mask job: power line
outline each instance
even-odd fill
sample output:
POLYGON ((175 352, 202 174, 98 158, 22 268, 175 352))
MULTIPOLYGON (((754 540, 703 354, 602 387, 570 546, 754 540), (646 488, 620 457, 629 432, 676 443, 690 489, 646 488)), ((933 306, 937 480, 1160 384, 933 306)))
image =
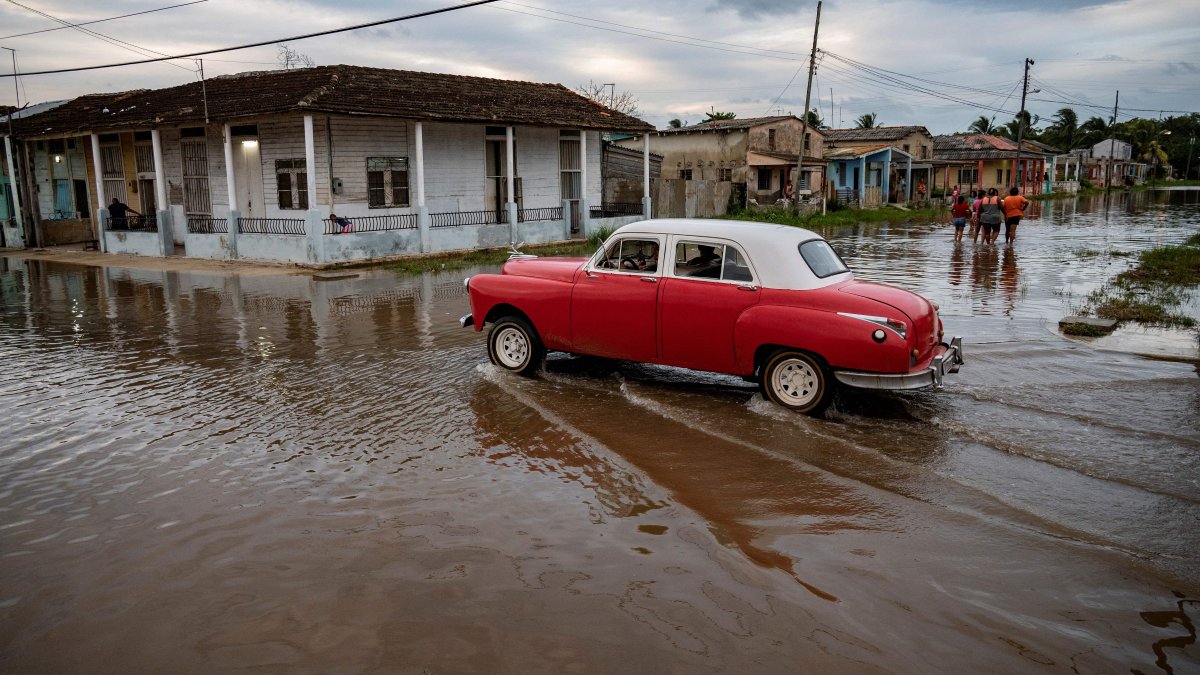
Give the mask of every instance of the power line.
MULTIPOLYGON (((141 55, 156 54, 160 56, 166 56, 165 54, 108 36, 90 29, 72 25, 68 22, 40 10, 22 4, 13 0, 8 0, 9 3, 21 8, 62 24, 64 28, 70 28, 103 41, 107 43, 141 55)), ((176 64, 168 62, 168 65, 192 72, 189 68, 176 64)))
POLYGON ((0 39, 7 39, 26 36, 55 31, 82 26, 105 22, 147 14, 175 8, 207 2, 209 0, 195 0, 179 4, 112 17, 61 26, 5 36, 0 36, 0 39))
MULTIPOLYGON (((239 50, 285 42, 289 42, 345 32, 440 14, 481 5, 493 3, 498 0, 478 0, 468 3, 360 24, 295 36, 279 38, 238 46, 213 49, 171 56, 109 64, 28 72, 19 74, 23 76, 42 75, 103 69, 188 58, 239 50)), ((14 77, 16 75, 11 74, 0 74, 0 78, 14 77)))

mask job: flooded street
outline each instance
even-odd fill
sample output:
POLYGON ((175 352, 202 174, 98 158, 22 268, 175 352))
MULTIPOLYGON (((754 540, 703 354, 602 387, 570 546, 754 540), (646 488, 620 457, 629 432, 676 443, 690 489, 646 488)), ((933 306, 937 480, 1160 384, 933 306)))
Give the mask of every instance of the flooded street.
POLYGON ((553 354, 538 379, 517 378, 488 364, 483 336, 457 326, 468 305, 459 272, 410 277, 372 270, 328 282, 307 273, 249 275, 78 266, 0 257, 0 357, 7 366, 0 391, 0 666, 3 672, 385 672, 389 673, 1200 672, 1200 382, 1195 364, 1142 358, 1128 351, 1196 356, 1196 332, 1124 329, 1104 343, 1063 339, 1056 322, 1150 246, 1178 243, 1200 230, 1200 189, 1035 203, 1013 249, 954 242, 949 224, 875 227, 825 233, 860 278, 900 284, 940 303, 947 333, 964 335, 967 363, 942 392, 841 394, 824 420, 786 413, 738 378, 553 354))

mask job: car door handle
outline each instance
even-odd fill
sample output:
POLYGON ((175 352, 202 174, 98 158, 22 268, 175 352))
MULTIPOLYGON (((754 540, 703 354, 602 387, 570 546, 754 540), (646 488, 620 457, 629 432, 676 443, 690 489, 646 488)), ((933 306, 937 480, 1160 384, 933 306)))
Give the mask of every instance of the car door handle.
POLYGON ((752 284, 742 284, 737 286, 738 290, 744 291, 748 291, 753 292, 757 290, 757 287, 752 284))
POLYGON ((658 283, 656 278, 654 277, 649 277, 643 276, 645 277, 641 277, 641 281, 651 283, 658 283))

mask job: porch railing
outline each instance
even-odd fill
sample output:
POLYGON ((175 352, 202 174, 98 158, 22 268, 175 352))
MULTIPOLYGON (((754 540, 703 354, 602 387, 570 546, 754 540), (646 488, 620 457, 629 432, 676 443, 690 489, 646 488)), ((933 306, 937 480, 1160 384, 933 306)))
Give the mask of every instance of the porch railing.
POLYGON ((431 227, 444 227, 470 225, 485 225, 503 222, 502 214, 492 210, 484 211, 462 212, 454 212, 430 214, 431 227))
POLYGON ((223 234, 228 232, 228 219, 224 218, 214 218, 209 216, 193 215, 187 216, 187 232, 195 234, 223 234))
POLYGON ((140 214, 121 218, 111 218, 109 222, 109 230, 114 231, 125 231, 156 232, 158 231, 156 214, 140 214))
MULTIPOLYGON (((397 215, 388 215, 345 218, 352 223, 347 232, 352 233, 390 231, 392 230, 413 229, 417 228, 417 218, 415 214, 401 214, 397 215)), ((342 233, 342 228, 328 218, 325 222, 325 234, 335 234, 342 233)))
POLYGON ((560 205, 559 207, 531 208, 518 210, 518 222, 542 221, 563 220, 563 210, 560 205))
POLYGON ((642 215, 644 206, 640 203, 603 203, 599 205, 590 207, 590 217, 597 218, 613 217, 635 215, 642 215))
POLYGON ((300 235, 305 235, 305 219, 279 218, 238 218, 238 232, 248 234, 300 235))

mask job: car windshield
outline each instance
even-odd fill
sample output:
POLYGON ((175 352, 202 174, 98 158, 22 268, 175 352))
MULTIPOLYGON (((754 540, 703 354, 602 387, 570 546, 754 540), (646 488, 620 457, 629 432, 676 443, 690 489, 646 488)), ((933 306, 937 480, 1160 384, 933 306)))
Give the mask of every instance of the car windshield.
POLYGON ((848 268, 838 255, 824 239, 815 239, 804 242, 799 245, 799 252, 817 278, 822 278, 849 271, 848 268))

